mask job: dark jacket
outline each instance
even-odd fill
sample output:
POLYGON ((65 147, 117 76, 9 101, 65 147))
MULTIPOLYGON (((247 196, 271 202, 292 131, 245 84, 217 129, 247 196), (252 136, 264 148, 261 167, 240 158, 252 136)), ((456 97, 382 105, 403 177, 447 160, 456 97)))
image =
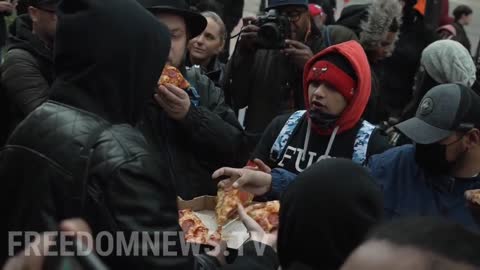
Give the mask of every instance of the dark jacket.
POLYGON ((435 41, 436 38, 433 32, 427 31, 424 24, 422 15, 412 10, 406 16, 404 13, 403 23, 401 27, 399 39, 392 56, 375 65, 375 71, 382 87, 379 101, 385 109, 389 117, 399 117, 402 111, 412 98, 412 90, 414 83, 414 78, 419 66, 422 51, 431 43, 435 41))
MULTIPOLYGON (((215 83, 216 86, 222 88, 223 79, 225 71, 225 64, 221 62, 220 62, 218 57, 214 57, 210 62, 207 66, 208 67, 201 67, 201 71, 211 80, 215 83)), ((187 55, 186 60, 186 67, 190 67, 195 66, 190 62, 190 58, 189 55, 187 55)))
MULTIPOLYGON (((298 68, 285 56, 278 50, 269 50, 259 49, 254 52, 238 50, 232 57, 227 67, 225 91, 230 96, 233 107, 237 110, 248 106, 244 124, 246 131, 254 137, 254 141, 258 141, 265 128, 276 116, 304 108, 302 80, 303 69, 298 68)), ((336 44, 357 38, 350 30, 341 26, 328 26, 328 30, 331 44, 336 44)), ((327 47, 321 30, 314 28, 306 43, 311 49, 314 54, 327 47)))
POLYGON ((452 39, 459 42, 471 53, 471 43, 465 30, 463 25, 460 24, 456 22, 452 24, 456 30, 456 34, 454 38, 452 39))
POLYGON ((261 243, 252 241, 247 241, 241 248, 242 252, 242 256, 238 256, 232 264, 226 265, 218 269, 225 270, 243 270, 247 269, 252 270, 277 270, 279 266, 279 261, 276 253, 274 249, 261 243))
POLYGON ((18 17, 15 22, 16 26, 10 34, 7 44, 4 62, 1 68, 2 77, 1 78, 2 89, 7 97, 11 113, 13 125, 19 123, 23 118, 49 98, 50 91, 49 90, 54 77, 53 70, 53 54, 51 49, 36 35, 32 33, 32 22, 28 14, 18 17))
POLYGON ((480 230, 473 218, 464 195, 465 191, 473 189, 480 189, 480 180, 478 176, 470 179, 458 179, 446 176, 432 176, 418 166, 415 160, 415 147, 412 145, 405 145, 405 146, 394 148, 380 155, 373 156, 368 164, 371 173, 382 190, 384 195, 385 205, 385 213, 387 219, 412 217, 417 216, 439 216, 447 218, 475 230, 480 230))
MULTIPOLYGON (((56 222, 67 218, 78 217, 85 219, 90 225, 95 236, 101 231, 122 232, 128 244, 133 231, 145 232, 154 240, 154 234, 180 231, 174 186, 163 161, 153 156, 142 134, 132 127, 139 119, 146 102, 151 96, 168 55, 170 41, 168 29, 134 1, 101 0, 64 0, 56 10, 59 17, 55 47, 55 69, 57 74, 52 90, 54 102, 45 103, 31 113, 16 129, 0 153, 0 178, 3 184, 0 196, 2 219, 2 242, 7 246, 6 231, 51 231, 57 229, 48 224, 48 216, 56 222)), ((115 251, 112 256, 103 258, 111 269, 193 269, 193 257, 139 256, 114 257, 115 251)), ((179 251, 180 237, 172 237, 168 240, 173 242, 171 249, 179 251)), ((164 243, 159 243, 161 253, 164 243)), ((2 257, 7 253, 2 248, 2 257)))
POLYGON ((158 154, 168 156, 170 172, 175 182, 178 195, 185 199, 189 199, 202 195, 215 195, 217 191, 216 183, 211 179, 212 172, 223 166, 243 165, 246 159, 239 163, 240 155, 243 149, 243 131, 232 110, 225 104, 223 92, 197 68, 191 68, 186 71, 186 78, 197 90, 200 96, 199 107, 192 105, 185 119, 179 122, 169 118, 156 103, 150 103, 140 128, 146 137, 153 146, 158 154))

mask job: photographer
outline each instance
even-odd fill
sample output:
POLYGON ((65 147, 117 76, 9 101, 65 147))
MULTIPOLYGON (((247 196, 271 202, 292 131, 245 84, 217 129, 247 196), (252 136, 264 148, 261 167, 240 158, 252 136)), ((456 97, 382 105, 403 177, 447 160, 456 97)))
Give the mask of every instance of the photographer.
POLYGON ((350 30, 341 26, 330 26, 320 29, 316 28, 309 13, 307 0, 269 0, 268 13, 256 19, 252 18, 244 18, 244 25, 237 48, 228 65, 224 90, 229 97, 233 107, 237 110, 248 106, 244 125, 247 132, 251 134, 253 147, 259 139, 267 125, 278 115, 304 108, 302 85, 302 74, 304 65, 314 54, 331 45, 357 38, 350 30))

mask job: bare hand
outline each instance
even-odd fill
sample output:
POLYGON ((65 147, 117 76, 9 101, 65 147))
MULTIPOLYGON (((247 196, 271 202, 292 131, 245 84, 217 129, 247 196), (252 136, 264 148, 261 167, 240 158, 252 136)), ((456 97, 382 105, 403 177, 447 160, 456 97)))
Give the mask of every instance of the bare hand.
POLYGON ((286 42, 287 48, 283 49, 282 52, 291 59, 292 62, 299 68, 303 70, 304 67, 307 62, 307 61, 313 57, 313 53, 311 49, 306 45, 298 41, 292 40, 286 40, 286 42))
POLYGON ((241 49, 254 49, 254 45, 258 35, 259 27, 253 24, 252 23, 256 21, 256 17, 246 17, 242 19, 243 23, 242 33, 240 35, 239 45, 241 49))
POLYGON ((191 104, 190 97, 186 91, 175 86, 170 84, 166 86, 160 85, 157 90, 157 94, 154 96, 157 102, 165 111, 171 118, 178 121, 183 120, 186 116, 190 108, 191 104))
POLYGON ((250 234, 250 240, 257 241, 255 242, 260 242, 271 247, 276 247, 277 243, 277 238, 278 232, 270 233, 266 233, 260 225, 253 219, 248 215, 242 205, 238 203, 238 212, 241 220, 247 229, 250 234))
POLYGON ((3 12, 12 13, 15 7, 14 4, 11 3, 6 1, 2 1, 1 3, 0 1, 0 12, 3 12))
POLYGON ((475 190, 469 190, 471 191, 466 191, 465 196, 467 200, 467 203, 473 218, 474 218, 475 222, 480 226, 480 204, 477 203, 473 201, 473 191, 475 190))
POLYGON ((219 243, 218 243, 214 241, 208 241, 207 244, 213 247, 214 247, 214 249, 206 253, 208 255, 216 258, 222 267, 223 266, 227 264, 227 263, 225 255, 227 250, 227 243, 223 240, 219 243))
POLYGON ((230 185, 234 188, 238 188, 257 196, 262 196, 271 190, 272 177, 270 174, 256 170, 246 169, 238 169, 225 167, 218 170, 211 176, 215 179, 226 175, 229 179, 220 182, 218 186, 230 186, 230 185))
POLYGON ((254 166, 247 166, 245 167, 246 169, 257 170, 270 174, 272 170, 271 169, 268 165, 267 165, 261 160, 257 158, 258 159, 254 159, 253 162, 256 165, 254 166))

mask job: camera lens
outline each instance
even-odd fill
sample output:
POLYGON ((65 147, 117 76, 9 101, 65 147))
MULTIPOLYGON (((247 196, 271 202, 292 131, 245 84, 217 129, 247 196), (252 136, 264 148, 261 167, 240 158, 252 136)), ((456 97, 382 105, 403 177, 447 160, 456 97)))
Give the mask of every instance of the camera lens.
POLYGON ((275 23, 267 23, 263 25, 262 25, 259 30, 258 35, 262 37, 262 39, 272 41, 276 41, 280 39, 281 35, 280 29, 278 27, 275 23))

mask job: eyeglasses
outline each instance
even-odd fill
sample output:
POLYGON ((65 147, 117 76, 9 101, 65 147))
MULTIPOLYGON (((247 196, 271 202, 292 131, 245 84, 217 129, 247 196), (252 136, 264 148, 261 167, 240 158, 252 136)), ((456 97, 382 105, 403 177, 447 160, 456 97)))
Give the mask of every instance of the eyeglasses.
POLYGON ((292 11, 288 11, 282 12, 282 15, 287 17, 288 18, 290 22, 296 22, 300 19, 302 15, 305 11, 301 10, 290 10, 292 11))

